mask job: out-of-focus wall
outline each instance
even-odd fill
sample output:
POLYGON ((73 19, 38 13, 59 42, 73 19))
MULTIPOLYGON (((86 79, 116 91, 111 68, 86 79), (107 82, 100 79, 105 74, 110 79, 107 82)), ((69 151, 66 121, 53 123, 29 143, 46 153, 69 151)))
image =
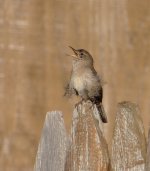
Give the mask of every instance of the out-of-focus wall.
POLYGON ((112 129, 114 125, 114 119, 117 103, 126 100, 130 100, 139 104, 141 109, 141 114, 145 126, 146 134, 149 126, 150 116, 150 56, 150 36, 149 32, 150 28, 150 0, 120 0, 87 0, 85 1, 77 0, 14 0, 16 1, 7 0, 0 0, 0 119, 0 171, 32 171, 39 139, 46 112, 53 110, 60 110, 64 112, 67 130, 69 130, 71 121, 71 116, 75 100, 71 99, 69 100, 63 97, 64 89, 63 89, 69 78, 69 73, 71 69, 71 59, 64 54, 71 52, 67 46, 70 45, 76 48, 85 48, 94 56, 96 69, 103 78, 104 82, 104 105, 108 115, 109 123, 105 125, 105 131, 109 146, 110 148, 111 143, 112 129))

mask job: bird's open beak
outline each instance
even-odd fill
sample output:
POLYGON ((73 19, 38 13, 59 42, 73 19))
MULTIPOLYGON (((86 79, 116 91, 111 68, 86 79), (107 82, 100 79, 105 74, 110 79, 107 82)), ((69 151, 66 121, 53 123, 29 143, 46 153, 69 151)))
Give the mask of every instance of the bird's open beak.
POLYGON ((70 46, 69 46, 73 51, 75 55, 69 55, 75 58, 76 58, 80 57, 78 55, 78 51, 72 47, 70 46))

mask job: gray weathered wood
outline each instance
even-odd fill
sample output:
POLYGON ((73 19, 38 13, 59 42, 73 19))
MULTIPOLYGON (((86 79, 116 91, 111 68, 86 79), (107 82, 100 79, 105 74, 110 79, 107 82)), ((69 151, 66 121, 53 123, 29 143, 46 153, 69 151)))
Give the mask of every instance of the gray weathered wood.
POLYGON ((48 112, 46 116, 46 117, 42 133, 40 143, 38 149, 34 171, 65 171, 64 169, 66 156, 67 142, 68 141, 65 128, 64 125, 64 120, 63 120, 61 112, 48 112))
POLYGON ((68 156, 69 160, 68 165, 66 171, 108 171, 109 165, 109 157, 107 144, 105 139, 103 135, 102 127, 103 124, 100 119, 99 114, 95 106, 93 106, 91 102, 87 102, 85 103, 79 104, 75 109, 73 113, 72 126, 72 142, 70 152, 68 156))
POLYGON ((147 152, 146 166, 146 171, 150 171, 150 128, 149 130, 148 139, 147 152))
POLYGON ((114 134, 112 144, 112 153, 111 157, 112 165, 112 170, 115 171, 143 171, 145 170, 146 150, 146 144, 145 140, 144 129, 142 121, 140 117, 140 112, 138 106, 130 102, 123 102, 118 105, 118 109, 115 122, 114 134))

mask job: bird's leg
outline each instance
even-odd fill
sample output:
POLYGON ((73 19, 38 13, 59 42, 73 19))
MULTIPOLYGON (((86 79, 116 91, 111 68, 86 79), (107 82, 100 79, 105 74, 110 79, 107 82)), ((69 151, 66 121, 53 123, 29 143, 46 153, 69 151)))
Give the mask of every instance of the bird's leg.
POLYGON ((82 98, 79 102, 75 104, 76 109, 80 104, 83 104, 81 103, 85 100, 82 98))
POLYGON ((94 106, 95 105, 91 100, 89 101, 93 103, 92 104, 89 108, 90 111, 94 106))
POLYGON ((89 98, 88 94, 88 90, 84 89, 86 90, 83 90, 80 92, 77 93, 81 96, 81 99, 82 97, 81 101, 80 101, 74 106, 76 107, 84 102, 86 102, 91 99, 89 98))

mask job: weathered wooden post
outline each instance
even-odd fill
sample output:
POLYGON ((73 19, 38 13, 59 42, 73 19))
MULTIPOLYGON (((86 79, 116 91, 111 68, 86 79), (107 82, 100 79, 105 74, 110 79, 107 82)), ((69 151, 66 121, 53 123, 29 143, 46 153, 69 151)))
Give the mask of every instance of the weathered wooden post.
POLYGON ((102 126, 103 124, 100 119, 99 114, 95 106, 89 101, 90 102, 83 103, 77 106, 74 111, 73 113, 72 130, 72 142, 70 152, 70 166, 69 170, 67 167, 67 171, 108 171, 109 167, 109 157, 107 145, 106 141, 103 135, 102 126))
POLYGON ((144 129, 142 121, 140 117, 140 113, 139 108, 138 106, 130 102, 123 102, 118 105, 118 109, 115 122, 114 134, 112 144, 112 155, 111 153, 112 169, 114 171, 145 171, 146 151, 146 144, 145 140, 144 129))
POLYGON ((147 145, 148 143, 147 148, 147 153, 146 166, 146 171, 150 171, 150 130, 149 128, 148 138, 148 142, 147 145))
POLYGON ((64 120, 63 120, 61 112, 48 112, 46 116, 46 117, 42 133, 40 143, 38 149, 34 171, 65 171, 64 169, 66 160, 66 156, 67 146, 68 141, 66 132, 64 124, 64 120))
POLYGON ((102 126, 103 125, 101 121, 97 110, 95 106, 90 102, 86 102, 81 104, 76 107, 73 113, 71 138, 71 142, 67 139, 69 139, 66 134, 64 123, 63 119, 60 112, 48 112, 44 125, 40 142, 38 149, 34 171, 108 171, 109 167, 109 156, 108 151, 107 144, 103 135, 102 126))

